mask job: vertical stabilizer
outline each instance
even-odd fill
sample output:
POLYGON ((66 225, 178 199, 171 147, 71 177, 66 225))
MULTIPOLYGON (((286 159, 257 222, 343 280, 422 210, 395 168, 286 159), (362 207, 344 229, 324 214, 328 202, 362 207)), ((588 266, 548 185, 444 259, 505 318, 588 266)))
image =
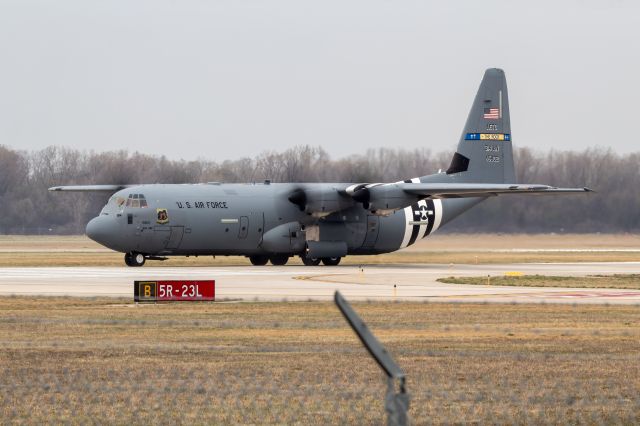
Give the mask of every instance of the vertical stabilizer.
POLYGON ((497 183, 516 183, 514 168, 507 85, 504 70, 493 68, 485 72, 468 117, 457 148, 447 173, 458 182, 497 183))

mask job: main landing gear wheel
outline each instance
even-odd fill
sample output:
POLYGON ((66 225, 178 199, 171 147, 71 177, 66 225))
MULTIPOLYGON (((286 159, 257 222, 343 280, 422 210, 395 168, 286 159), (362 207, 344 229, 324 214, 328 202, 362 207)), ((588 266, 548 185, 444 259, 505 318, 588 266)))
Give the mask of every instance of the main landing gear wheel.
POLYGON ((316 258, 308 258, 305 256, 300 256, 302 261, 304 265, 309 266, 317 266, 320 264, 321 260, 322 259, 316 258))
POLYGON ((134 267, 140 267, 144 265, 146 260, 143 254, 139 253, 129 253, 125 254, 125 262, 127 266, 134 267))
POLYGON ((261 266, 266 265, 269 260, 268 256, 254 255, 253 256, 249 256, 249 259, 252 265, 257 266, 261 266))
POLYGON ((322 263, 327 266, 335 266, 339 264, 341 260, 341 257, 332 257, 328 258, 322 258, 322 263))
POLYGON ((290 256, 286 255, 275 255, 270 257, 270 261, 272 265, 279 266, 285 265, 288 261, 290 256))

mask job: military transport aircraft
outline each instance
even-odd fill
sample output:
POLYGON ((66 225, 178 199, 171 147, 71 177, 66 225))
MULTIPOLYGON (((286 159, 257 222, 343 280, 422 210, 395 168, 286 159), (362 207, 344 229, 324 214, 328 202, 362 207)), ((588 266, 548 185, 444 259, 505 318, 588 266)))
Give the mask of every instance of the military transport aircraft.
POLYGON ((305 265, 337 265, 343 256, 377 254, 395 251, 412 245, 488 197, 507 194, 560 194, 589 192, 589 188, 560 188, 536 184, 516 184, 514 167, 506 79, 502 69, 488 69, 485 73, 450 165, 446 171, 393 183, 286 183, 234 184, 214 183, 190 184, 110 185, 63 186, 51 187, 49 191, 109 191, 114 193, 99 215, 87 224, 86 233, 93 240, 111 249, 125 253, 125 263, 130 266, 142 266, 146 260, 165 260, 167 256, 228 255, 247 256, 253 265, 285 265, 291 256, 300 256, 305 265))

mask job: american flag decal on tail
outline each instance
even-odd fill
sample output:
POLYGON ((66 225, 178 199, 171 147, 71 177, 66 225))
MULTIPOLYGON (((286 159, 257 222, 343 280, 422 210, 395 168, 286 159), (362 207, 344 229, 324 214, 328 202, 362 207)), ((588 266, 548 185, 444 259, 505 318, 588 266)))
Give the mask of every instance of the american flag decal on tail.
POLYGON ((499 108, 485 108, 483 118, 486 119, 498 119, 500 114, 499 113, 499 108))

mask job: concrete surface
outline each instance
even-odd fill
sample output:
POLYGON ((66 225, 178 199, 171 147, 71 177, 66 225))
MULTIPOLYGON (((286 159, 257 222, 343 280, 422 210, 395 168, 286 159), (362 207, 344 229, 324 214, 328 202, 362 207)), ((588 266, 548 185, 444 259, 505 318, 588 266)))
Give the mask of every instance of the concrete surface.
POLYGON ((589 303, 640 304, 640 290, 548 288, 458 285, 437 283, 436 278, 448 276, 498 276, 508 272, 520 272, 526 274, 581 276, 592 274, 640 273, 640 263, 632 262, 615 263, 516 264, 488 265, 390 265, 358 267, 350 266, 327 267, 277 266, 188 267, 168 268, 90 267, 0 268, 0 295, 52 295, 133 297, 133 281, 160 279, 215 279, 217 300, 271 301, 294 300, 330 300, 335 290, 339 290, 350 300, 411 300, 488 302, 553 303, 589 303))

